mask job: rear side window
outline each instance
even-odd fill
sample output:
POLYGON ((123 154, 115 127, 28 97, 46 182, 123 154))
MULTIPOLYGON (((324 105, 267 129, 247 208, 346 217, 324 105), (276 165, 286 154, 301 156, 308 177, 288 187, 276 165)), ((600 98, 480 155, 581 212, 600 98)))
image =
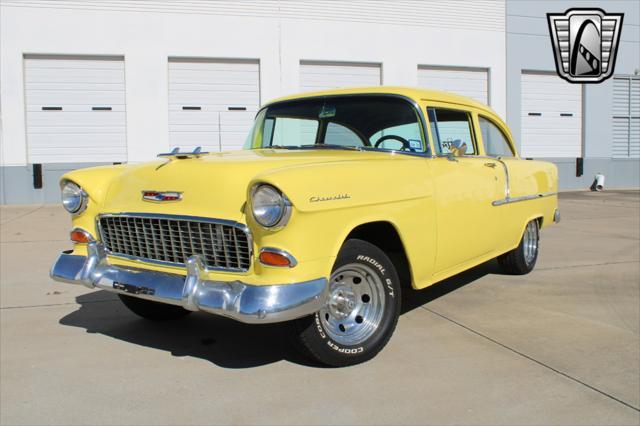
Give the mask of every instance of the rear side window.
POLYGON ((436 152, 437 155, 452 155, 456 156, 469 155, 477 155, 474 142, 470 114, 464 111, 436 108, 427 108, 428 115, 436 152))
POLYGON ((486 154, 489 156, 502 157, 513 157, 514 155, 506 138, 499 128, 494 123, 483 117, 479 117, 480 130, 482 135, 482 138, 486 154))

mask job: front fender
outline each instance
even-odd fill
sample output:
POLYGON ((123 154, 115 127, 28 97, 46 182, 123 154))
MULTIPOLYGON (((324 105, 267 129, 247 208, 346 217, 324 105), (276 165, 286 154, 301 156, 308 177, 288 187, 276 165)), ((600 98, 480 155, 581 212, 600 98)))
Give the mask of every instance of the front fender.
POLYGON ((428 163, 424 158, 404 157, 382 162, 374 161, 360 162, 356 161, 337 164, 327 163, 285 168, 256 176, 249 187, 259 183, 268 183, 280 189, 292 202, 292 216, 284 228, 274 231, 260 227, 248 213, 247 220, 252 230, 257 247, 274 247, 286 250, 302 262, 323 259, 324 276, 329 276, 334 262, 343 243, 351 231, 362 224, 381 221, 388 222, 397 230, 404 245, 411 266, 414 280, 424 280, 430 275, 433 265, 429 260, 435 259, 435 211, 433 205, 433 189, 428 170, 428 163))
POLYGON ((253 180, 250 186, 260 182, 272 184, 284 192, 299 212, 314 212, 344 208, 351 208, 370 205, 385 204, 421 198, 430 195, 429 186, 425 184, 427 176, 424 158, 407 156, 401 154, 380 153, 382 157, 378 160, 331 162, 287 167, 259 174, 253 180))

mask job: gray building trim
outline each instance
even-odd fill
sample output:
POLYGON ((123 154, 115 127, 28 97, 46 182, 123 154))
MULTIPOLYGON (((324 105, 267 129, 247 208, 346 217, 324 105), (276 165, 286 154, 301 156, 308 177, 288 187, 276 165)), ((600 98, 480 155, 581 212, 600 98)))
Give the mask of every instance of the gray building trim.
POLYGON ((56 203, 60 201, 60 195, 59 180, 65 173, 77 169, 108 164, 113 163, 62 163, 58 164, 42 164, 42 182, 43 184, 41 189, 35 189, 33 183, 33 165, 17 166, 0 166, 0 204, 27 204, 56 203))
MULTIPOLYGON (((521 76, 523 72, 555 73, 555 66, 545 13, 561 13, 572 7, 604 7, 606 12, 625 13, 614 76, 636 74, 640 71, 640 41, 638 30, 640 23, 640 2, 610 1, 605 4, 595 1, 583 1, 578 5, 568 1, 544 2, 529 0, 507 0, 506 9, 507 121, 519 150, 521 146, 521 76)), ((576 177, 576 158, 546 158, 558 166, 560 189, 586 189, 590 187, 597 172, 606 176, 605 188, 640 188, 640 161, 636 159, 612 158, 612 122, 613 78, 598 84, 583 85, 582 92, 583 105, 582 118, 582 157, 584 161, 584 175, 576 177)))

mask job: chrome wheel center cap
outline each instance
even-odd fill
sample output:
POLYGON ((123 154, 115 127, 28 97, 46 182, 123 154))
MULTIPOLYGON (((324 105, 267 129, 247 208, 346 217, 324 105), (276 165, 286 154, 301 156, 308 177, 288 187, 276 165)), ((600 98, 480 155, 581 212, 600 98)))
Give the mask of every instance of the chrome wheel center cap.
POLYGON ((340 285, 335 287, 331 292, 327 305, 330 313, 335 319, 343 319, 349 316, 356 306, 356 297, 354 292, 347 286, 340 285))

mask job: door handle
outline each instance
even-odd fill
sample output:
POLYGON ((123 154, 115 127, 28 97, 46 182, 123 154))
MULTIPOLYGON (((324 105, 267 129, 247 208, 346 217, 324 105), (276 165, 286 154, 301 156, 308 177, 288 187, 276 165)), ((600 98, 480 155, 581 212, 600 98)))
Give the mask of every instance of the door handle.
POLYGON ((487 167, 494 168, 496 167, 496 163, 488 162, 483 164, 487 167))

